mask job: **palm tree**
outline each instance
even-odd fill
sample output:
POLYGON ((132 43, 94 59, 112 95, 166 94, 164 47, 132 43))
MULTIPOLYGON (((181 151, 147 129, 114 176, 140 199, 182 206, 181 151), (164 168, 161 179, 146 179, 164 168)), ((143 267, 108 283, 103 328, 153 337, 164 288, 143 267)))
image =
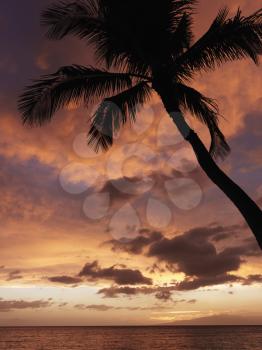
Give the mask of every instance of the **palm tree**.
POLYGON ((60 68, 57 72, 42 77, 29 86, 19 99, 19 107, 24 123, 41 125, 51 120, 57 110, 69 104, 82 102, 86 105, 98 100, 103 100, 92 118, 87 142, 96 150, 107 150, 113 143, 114 134, 125 124, 128 118, 134 122, 138 108, 148 101, 153 91, 157 92, 168 114, 185 139, 190 143, 202 168, 210 179, 221 189, 240 211, 256 238, 262 250, 262 212, 252 199, 217 166, 214 159, 226 157, 230 149, 219 127, 219 111, 215 101, 205 96, 188 85, 194 74, 202 70, 213 69, 223 63, 248 57, 258 64, 258 57, 262 50, 262 9, 245 18, 239 9, 233 18, 229 18, 228 8, 221 9, 208 30, 199 40, 193 42, 192 21, 196 0, 80 0, 76 1, 57 1, 42 13, 42 23, 48 27, 47 36, 51 39, 61 39, 68 35, 74 35, 94 46, 98 64, 105 68, 98 68, 75 65, 60 68), (209 152, 198 136, 185 121, 183 114, 186 109, 208 127, 211 138, 211 144, 209 152), (111 108, 115 104, 119 108, 111 108))

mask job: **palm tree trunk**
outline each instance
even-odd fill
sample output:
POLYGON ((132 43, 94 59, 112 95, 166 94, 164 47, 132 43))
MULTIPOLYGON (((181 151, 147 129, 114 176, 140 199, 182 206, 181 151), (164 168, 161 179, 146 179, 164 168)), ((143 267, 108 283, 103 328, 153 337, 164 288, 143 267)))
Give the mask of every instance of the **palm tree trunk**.
POLYGON ((181 112, 177 110, 175 113, 168 113, 183 136, 191 145, 195 153, 201 167, 207 175, 225 194, 232 201, 242 214, 251 230, 255 236, 258 243, 262 251, 262 212, 253 200, 235 183, 220 169, 214 161, 204 145, 198 136, 187 124, 181 112))

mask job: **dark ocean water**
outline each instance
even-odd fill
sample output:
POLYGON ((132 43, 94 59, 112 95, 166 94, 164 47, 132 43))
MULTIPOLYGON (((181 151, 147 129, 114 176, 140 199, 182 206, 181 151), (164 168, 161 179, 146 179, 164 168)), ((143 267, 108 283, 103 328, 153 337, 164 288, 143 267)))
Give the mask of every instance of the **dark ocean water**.
POLYGON ((174 350, 258 350, 262 350, 262 326, 246 326, 233 327, 229 326, 217 327, 190 327, 187 326, 183 327, 41 327, 19 328, 0 328, 0 350, 161 350, 167 349, 174 350))

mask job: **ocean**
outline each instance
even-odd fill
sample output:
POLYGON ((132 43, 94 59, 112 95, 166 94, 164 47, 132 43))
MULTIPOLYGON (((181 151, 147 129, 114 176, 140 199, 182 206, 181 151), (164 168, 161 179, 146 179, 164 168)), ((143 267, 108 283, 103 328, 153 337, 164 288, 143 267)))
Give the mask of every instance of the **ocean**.
POLYGON ((27 327, 23 328, 17 327, 0 328, 0 350, 161 350, 253 350, 262 350, 262 326, 201 326, 197 327, 185 326, 178 327, 166 326, 161 327, 27 327))

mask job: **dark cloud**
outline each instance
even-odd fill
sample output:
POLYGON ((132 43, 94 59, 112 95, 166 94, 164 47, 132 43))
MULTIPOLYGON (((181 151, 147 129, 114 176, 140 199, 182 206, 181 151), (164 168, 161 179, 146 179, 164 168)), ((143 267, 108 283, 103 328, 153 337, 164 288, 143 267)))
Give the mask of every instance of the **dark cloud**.
POLYGON ((7 312, 15 310, 30 309, 35 309, 44 308, 48 307, 52 305, 52 302, 48 301, 40 300, 31 301, 17 300, 6 300, 0 299, 0 312, 7 312))
POLYGON ((257 244, 254 239, 246 239, 241 245, 234 247, 229 247, 217 249, 214 242, 220 242, 233 236, 237 236, 240 231, 244 229, 243 225, 234 225, 225 227, 212 224, 208 227, 201 227, 190 230, 181 235, 170 238, 165 238, 161 232, 142 231, 139 236, 132 241, 126 243, 113 240, 105 243, 112 245, 112 250, 117 251, 124 251, 133 254, 142 254, 149 257, 155 257, 160 264, 164 264, 165 270, 159 263, 154 263, 152 267, 147 270, 151 273, 165 272, 166 268, 171 272, 183 272, 186 276, 183 282, 175 282, 173 289, 157 290, 130 289, 122 291, 120 289, 110 288, 103 291, 104 295, 111 297, 120 294, 124 294, 129 295, 143 293, 154 293, 157 298, 162 299, 171 299, 172 290, 193 290, 202 287, 236 282, 245 283, 250 283, 242 278, 231 273, 237 271, 244 262, 246 257, 253 256, 260 254, 257 244))
POLYGON ((133 296, 141 294, 142 295, 155 295, 156 298, 162 300, 167 300, 171 299, 171 292, 177 289, 173 286, 165 287, 158 286, 146 287, 131 287, 125 286, 127 287, 110 286, 112 287, 100 289, 97 293, 103 295, 103 297, 108 298, 116 298, 120 296, 133 296))
POLYGON ((108 288, 99 289, 98 294, 100 294, 105 298, 116 298, 122 296, 126 296, 130 297, 138 295, 154 295, 156 299, 163 301, 171 301, 174 303, 183 303, 181 302, 189 303, 193 303, 197 301, 194 299, 188 300, 184 299, 176 300, 172 299, 172 293, 178 290, 177 286, 174 285, 170 286, 163 286, 141 287, 127 287, 129 286, 124 287, 112 286, 108 288))
MULTIPOLYGON (((147 271, 152 274, 159 273, 161 274, 166 272, 166 268, 164 268, 158 264, 157 263, 153 263, 155 264, 151 264, 153 265, 149 267, 148 266, 147 271)), ((169 270, 168 267, 167 270, 169 270)))
POLYGON ((186 278, 181 282, 175 284, 177 290, 183 291, 190 290, 199 289, 197 288, 203 287, 222 284, 242 281, 242 278, 238 276, 226 274, 221 274, 223 275, 217 275, 213 277, 201 277, 190 279, 191 278, 186 278))
MULTIPOLYGON (((111 240, 104 243, 106 245, 111 245, 113 252, 122 251, 127 252, 130 254, 141 254, 146 248, 151 247, 154 242, 159 242, 165 238, 162 232, 156 231, 151 231, 146 229, 142 229, 137 237, 131 241, 126 242, 122 242, 117 240, 111 240)), ((232 235, 236 237, 241 230, 243 230, 243 225, 232 225, 227 227, 215 225, 212 225, 208 227, 201 227, 192 229, 184 234, 193 236, 199 240, 203 239, 207 240, 208 238, 211 240, 216 242, 232 238, 232 235)), ((254 251, 256 247, 254 241, 254 251)))
POLYGON ((262 283, 262 274, 252 274, 254 275, 249 275, 248 277, 244 279, 243 284, 245 285, 249 285, 258 283, 262 283))
POLYGON ((149 245, 162 239, 164 235, 160 232, 156 231, 141 230, 136 238, 130 241, 126 242, 124 242, 116 240, 111 240, 104 243, 104 244, 108 244, 112 246, 112 251, 124 251, 129 253, 130 254, 140 254, 142 253, 144 248, 149 246, 149 245))
POLYGON ((6 279, 6 281, 10 281, 20 279, 24 278, 23 277, 21 274, 21 271, 19 270, 12 270, 14 271, 10 271, 8 274, 8 275, 6 279))
POLYGON ((76 307, 75 308, 79 310, 89 310, 102 311, 106 311, 114 309, 115 307, 107 305, 102 304, 96 305, 90 305, 78 304, 74 306, 76 307))
POLYGON ((221 253, 217 253, 215 246, 204 237, 196 234, 191 231, 191 232, 169 239, 165 238, 151 246, 149 250, 148 256, 153 257, 157 257, 160 261, 165 261, 171 264, 177 264, 179 271, 183 272, 187 275, 192 276, 214 276, 231 271, 237 270, 241 264, 241 260, 239 254, 227 249, 221 253))
POLYGON ((167 289, 168 290, 161 290, 155 293, 155 297, 160 300, 165 300, 163 301, 171 300, 172 298, 172 291, 171 291, 167 289))
POLYGON ((229 233, 219 233, 215 235, 212 237, 213 240, 217 242, 231 238, 228 234, 229 233))
POLYGON ((96 260, 94 262, 86 264, 80 272, 79 275, 81 277, 85 277, 89 280, 95 281, 100 280, 109 280, 114 282, 118 285, 136 285, 141 284, 150 285, 152 284, 152 280, 146 277, 138 270, 134 270, 126 268, 120 268, 115 265, 108 268, 101 268, 96 260))
POLYGON ((218 250, 214 242, 220 242, 237 235, 241 231, 245 228, 243 225, 234 225, 225 227, 212 224, 208 227, 201 227, 190 230, 181 235, 170 238, 165 238, 161 232, 152 232, 148 230, 141 231, 139 236, 132 241, 126 243, 113 240, 106 242, 106 244, 112 244, 112 251, 123 251, 132 254, 142 254, 149 257, 156 257, 158 261, 146 270, 152 273, 161 273, 167 270, 174 273, 178 272, 182 272, 186 275, 182 282, 174 282, 172 286, 163 287, 141 288, 133 288, 131 287, 123 288, 116 286, 102 289, 98 292, 105 297, 113 298, 121 295, 130 296, 141 294, 154 294, 156 298, 163 300, 171 300, 173 291, 177 291, 193 290, 202 287, 239 282, 245 284, 260 283, 260 275, 255 275, 244 278, 231 273, 238 271, 242 263, 244 263, 246 257, 254 257, 259 256, 260 252, 256 242, 253 238, 249 238, 242 241, 241 245, 233 247, 222 247, 218 250))
POLYGON ((119 307, 103 304, 94 304, 88 305, 82 304, 78 304, 74 306, 79 310, 90 310, 99 311, 103 312, 111 310, 119 310, 138 311, 144 311, 149 310, 147 311, 157 310, 161 310, 165 308, 161 307, 127 307, 129 306, 123 307, 119 307))
POLYGON ((118 307, 110 305, 102 304, 94 304, 88 305, 82 304, 78 304, 74 306, 74 307, 79 310, 86 310, 103 311, 101 312, 112 310, 119 310, 138 311, 157 311, 169 309, 169 308, 161 306, 143 307, 133 307, 125 306, 121 307, 121 306, 118 307))
POLYGON ((129 287, 128 286, 124 287, 113 286, 108 288, 103 288, 98 291, 98 295, 99 294, 103 295, 103 297, 108 298, 115 298, 121 295, 129 296, 133 296, 137 294, 146 294, 146 293, 143 292, 149 290, 149 291, 147 294, 151 294, 151 288, 149 288, 129 287))
MULTIPOLYGON (((177 291, 181 291, 194 290, 203 287, 222 284, 227 284, 237 282, 243 285, 249 285, 258 283, 262 283, 262 275, 250 275, 246 278, 234 275, 228 274, 224 274, 220 275, 207 277, 197 277, 195 278, 187 277, 181 282, 176 282, 172 285, 168 286, 137 287, 132 287, 126 286, 124 287, 112 286, 108 288, 103 288, 98 291, 98 294, 100 294, 105 298, 116 298, 121 296, 125 296, 130 297, 138 295, 154 295, 156 299, 164 301, 172 300, 175 302, 172 298, 173 293, 177 291)), ((180 302, 195 303, 196 301, 195 299, 187 300, 181 299, 180 302)))
POLYGON ((63 275, 61 276, 56 276, 50 277, 47 279, 51 282, 65 284, 71 285, 81 283, 82 281, 82 279, 78 277, 75 277, 63 275))
POLYGON ((235 247, 229 247, 218 252, 215 246, 210 240, 218 235, 217 234, 221 235, 222 227, 215 227, 213 228, 198 228, 190 230, 182 235, 174 237, 170 239, 164 238, 159 241, 154 243, 149 247, 148 256, 155 257, 159 260, 177 266, 178 271, 185 273, 187 277, 184 282, 179 283, 179 288, 190 289, 194 289, 202 286, 225 283, 239 279, 227 273, 238 270, 240 266, 244 261, 244 256, 256 256, 258 253, 258 247, 253 243, 245 244, 235 247))

